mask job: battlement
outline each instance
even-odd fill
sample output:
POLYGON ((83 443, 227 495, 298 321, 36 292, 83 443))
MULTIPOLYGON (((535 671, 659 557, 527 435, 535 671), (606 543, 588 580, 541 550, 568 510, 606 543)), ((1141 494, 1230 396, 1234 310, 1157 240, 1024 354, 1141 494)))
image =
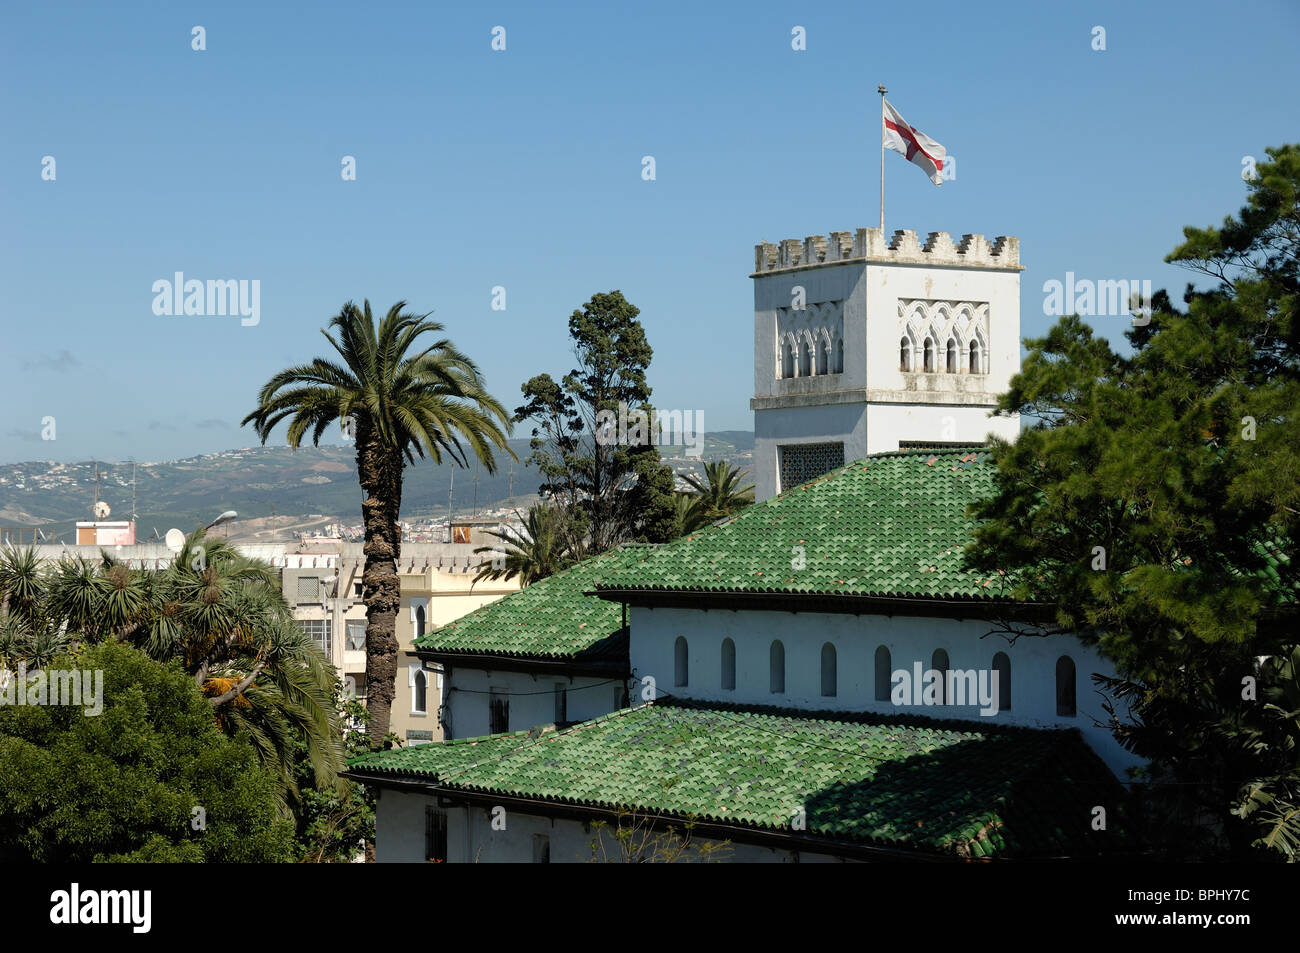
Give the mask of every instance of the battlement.
POLYGON ((955 244, 948 232, 931 232, 922 244, 913 230, 896 230, 887 243, 882 229, 860 228, 854 233, 842 231, 800 239, 786 239, 777 244, 763 242, 755 246, 755 277, 776 272, 850 262, 876 262, 1023 270, 1019 261, 1019 238, 999 235, 990 244, 982 234, 966 234, 955 244))

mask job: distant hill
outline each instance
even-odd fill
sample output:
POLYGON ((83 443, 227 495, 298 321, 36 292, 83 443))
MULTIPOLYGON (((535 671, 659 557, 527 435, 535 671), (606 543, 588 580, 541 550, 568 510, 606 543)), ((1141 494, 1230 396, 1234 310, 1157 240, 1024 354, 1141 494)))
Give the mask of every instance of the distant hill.
MULTIPOLYGON (((174 461, 135 464, 138 536, 143 539, 174 526, 187 530, 209 522, 224 510, 238 510, 241 520, 268 517, 296 517, 295 523, 360 522, 361 497, 352 447, 290 448, 270 446, 225 451, 174 461)), ((0 527, 40 527, 46 535, 69 541, 74 521, 89 519, 94 496, 94 463, 90 461, 63 464, 40 461, 0 466, 0 527)), ((455 472, 452 502, 458 516, 474 511, 475 471, 423 461, 407 468, 404 484, 402 514, 404 519, 446 514, 453 468, 455 472)), ((112 507, 111 519, 129 519, 132 508, 132 463, 99 463, 100 497, 112 507)), ((753 446, 752 431, 726 431, 705 435, 703 460, 723 459, 748 468, 753 446)), ((510 463, 507 457, 496 474, 477 472, 477 503, 480 510, 505 505, 512 497, 510 463)), ((513 498, 517 505, 538 490, 536 468, 523 466, 529 452, 527 438, 509 441, 520 462, 513 463, 513 498)), ((679 448, 663 447, 660 454, 679 474, 697 469, 699 460, 681 457, 679 448)))

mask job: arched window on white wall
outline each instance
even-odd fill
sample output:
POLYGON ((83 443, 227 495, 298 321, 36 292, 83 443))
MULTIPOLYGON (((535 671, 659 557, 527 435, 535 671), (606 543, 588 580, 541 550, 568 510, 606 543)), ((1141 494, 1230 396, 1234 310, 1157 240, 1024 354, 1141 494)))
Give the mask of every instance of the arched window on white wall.
POLYGON ((415 619, 415 634, 418 639, 425 634, 426 622, 426 611, 424 606, 421 605, 416 608, 415 619))
POLYGON ((1062 655, 1056 663, 1056 683, 1057 715, 1061 717, 1075 717, 1077 712, 1076 693, 1076 665, 1069 656, 1062 655))
POLYGON ((771 643, 770 654, 770 691, 774 694, 780 694, 785 692, 785 654, 783 645, 779 640, 775 640, 771 643))
POLYGON ((874 665, 875 701, 886 702, 891 699, 892 672, 891 654, 887 646, 881 645, 875 650, 874 665))
POLYGON ((689 671, 688 650, 687 642, 684 637, 678 636, 674 644, 674 684, 678 687, 688 686, 689 671))
POLYGON ((835 697, 837 693, 837 657, 836 648, 828 642, 821 647, 821 696, 826 697, 835 697))
POLYGON ((1011 685, 1011 669, 1009 657, 1004 652, 998 652, 993 656, 992 669, 998 676, 998 711, 1010 711, 1012 702, 1011 685))
POLYGON ((427 696, 428 678, 427 674, 423 669, 423 663, 418 662, 409 664, 408 675, 408 683, 411 689, 411 714, 427 714, 427 696))
POLYGON ((981 373, 981 356, 978 342, 972 340, 969 346, 969 373, 974 374, 981 373))
POLYGON ((932 338, 927 336, 924 342, 923 361, 923 368, 925 373, 933 373, 935 369, 935 343, 932 338))
POLYGON ((900 350, 899 365, 900 371, 906 372, 910 372, 912 368, 911 352, 910 343, 905 336, 900 341, 900 350))
POLYGON ((936 649, 932 656, 931 669, 939 674, 941 704, 947 705, 950 701, 947 694, 947 673, 949 669, 949 655, 944 649, 936 649))
POLYGON ((824 339, 821 351, 821 359, 819 363, 818 372, 819 375, 826 375, 831 373, 832 366, 832 353, 830 339, 824 339))
POLYGON ((799 342, 799 366, 798 375, 801 377, 807 377, 812 375, 812 356, 810 343, 806 337, 799 342))
POLYGON ((946 369, 947 373, 958 373, 958 354, 956 340, 951 337, 948 341, 946 351, 946 369))
POLYGON ((836 341, 835 373, 843 373, 844 367, 844 347, 842 339, 836 341))
POLYGON ((795 376, 795 347, 793 341, 788 341, 781 348, 781 378, 786 379, 791 378, 795 376))
POLYGON ((725 638, 721 647, 721 690, 735 691, 735 670, 736 666, 734 641, 730 638, 725 638))

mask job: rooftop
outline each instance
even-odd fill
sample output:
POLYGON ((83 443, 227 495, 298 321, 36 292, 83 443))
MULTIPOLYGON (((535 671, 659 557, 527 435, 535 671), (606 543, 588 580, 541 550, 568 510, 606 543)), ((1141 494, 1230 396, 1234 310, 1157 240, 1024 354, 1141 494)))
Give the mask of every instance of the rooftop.
POLYGON ((639 556, 599 582, 597 589, 607 595, 657 591, 881 597, 903 599, 989 601, 1003 597, 1003 579, 965 569, 962 555, 975 523, 965 512, 974 499, 992 494, 996 469, 988 449, 970 448, 909 450, 872 455, 750 507, 732 517, 639 556))
POLYGON ((659 701, 537 736, 524 732, 430 744, 363 755, 348 764, 353 776, 423 781, 440 789, 519 797, 553 805, 615 808, 790 835, 802 829, 804 837, 954 858, 1077 856, 1105 851, 1109 835, 1091 831, 1092 805, 1115 802, 1121 787, 1075 730, 1054 731, 911 719, 659 701))
POLYGON ((444 654, 473 654, 580 661, 616 657, 627 658, 621 606, 587 593, 611 573, 640 559, 651 547, 629 544, 586 560, 566 570, 532 584, 435 629, 415 641, 417 649, 444 654))

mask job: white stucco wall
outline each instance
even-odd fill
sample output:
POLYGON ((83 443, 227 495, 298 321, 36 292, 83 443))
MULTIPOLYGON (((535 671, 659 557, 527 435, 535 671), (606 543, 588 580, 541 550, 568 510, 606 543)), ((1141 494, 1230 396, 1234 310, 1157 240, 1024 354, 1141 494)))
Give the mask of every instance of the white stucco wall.
POLYGON ((619 708, 625 692, 623 680, 605 677, 550 675, 505 671, 492 671, 453 666, 449 676, 443 680, 443 700, 449 716, 443 726, 446 738, 471 738, 489 734, 491 691, 500 690, 509 694, 509 730, 515 731, 555 723, 554 685, 563 684, 567 689, 567 720, 572 722, 589 720, 619 708))
MULTIPOLYGON (((1093 672, 1114 675, 1114 667, 1072 636, 1021 638, 1012 646, 998 636, 981 637, 991 629, 985 621, 899 616, 650 608, 630 607, 631 663, 634 679, 653 677, 656 693, 701 700, 798 708, 966 719, 979 722, 1055 728, 1077 727, 1093 749, 1118 776, 1140 761, 1123 749, 1106 729, 1093 723, 1106 717, 1090 677, 1093 672), (1011 710, 983 716, 975 706, 899 706, 875 700, 875 652, 880 644, 890 649, 892 670, 911 669, 916 660, 929 670, 935 649, 947 651, 951 670, 990 670, 995 652, 1004 652, 1010 660, 1012 684, 1011 710), (1056 715, 1056 662, 1062 654, 1075 660, 1077 713, 1073 718, 1056 715), (828 642, 836 648, 837 693, 833 698, 821 695, 821 649, 828 642), (785 648, 785 693, 770 692, 770 646, 778 638, 785 648), (722 642, 731 637, 736 651, 736 689, 722 690, 722 642), (675 686, 675 641, 680 635, 687 640, 689 665, 687 686, 675 686)), ((633 684, 633 701, 645 700, 644 684, 633 684)))
MULTIPOLYGON (((508 811, 498 814, 497 829, 493 828, 492 807, 476 806, 443 807, 448 823, 448 863, 533 863, 536 836, 549 838, 550 863, 592 862, 592 843, 598 833, 577 819, 553 819, 542 815, 508 811)), ((381 790, 376 815, 376 861, 381 862, 425 862, 426 807, 436 807, 436 798, 426 794, 381 790)), ((793 852, 731 842, 711 859, 728 862, 792 862, 797 858, 793 852)), ((798 851, 798 862, 836 862, 838 858, 798 851)), ((609 856, 618 857, 613 835, 607 828, 602 836, 609 856)), ((703 843, 718 843, 701 838, 703 843)))

